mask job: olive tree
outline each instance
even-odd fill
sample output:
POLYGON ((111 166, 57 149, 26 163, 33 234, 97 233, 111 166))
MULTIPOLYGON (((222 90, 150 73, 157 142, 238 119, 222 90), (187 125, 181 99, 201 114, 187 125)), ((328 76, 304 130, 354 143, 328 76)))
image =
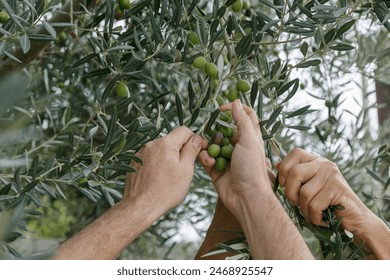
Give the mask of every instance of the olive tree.
MULTIPOLYGON (((390 150, 383 139, 373 137, 368 112, 378 104, 365 101, 373 93, 369 86, 372 77, 388 66, 389 1, 343 0, 339 1, 227 0, 142 0, 130 1, 100 0, 8 0, 0 0, 0 91, 4 101, 0 106, 1 122, 0 201, 2 258, 25 257, 13 248, 13 242, 23 236, 34 234, 49 235, 62 239, 74 234, 121 198, 126 172, 136 172, 130 165, 133 161, 139 162, 136 153, 144 144, 168 133, 177 126, 184 125, 210 140, 209 132, 218 127, 233 129, 234 125, 221 119, 219 105, 239 98, 257 112, 268 157, 273 165, 294 146, 300 146, 323 155, 336 162, 354 189, 378 215, 382 215, 382 207, 388 196, 389 177, 387 173, 390 150), (353 93, 360 107, 357 114, 342 106, 346 89, 357 83, 361 88, 353 93), (367 38, 377 38, 375 51, 368 59, 362 56, 367 38), (57 221, 46 230, 42 222, 48 220, 57 221), (342 121, 345 114, 351 115, 353 120, 347 123, 342 121), (359 74, 361 81, 345 79, 359 74)), ((190 194, 183 204, 157 221, 138 243, 145 242, 145 237, 167 247, 163 255, 167 258, 173 243, 169 241, 178 233, 177 221, 187 221, 203 234, 205 221, 211 214, 216 197, 208 177, 197 165, 190 194)), ((352 242, 351 234, 342 230, 332 208, 324 212, 324 218, 329 220, 330 228, 324 228, 307 224, 297 208, 284 199, 283 189, 275 182, 275 191, 319 259, 365 258, 363 251, 352 242)), ((221 240, 222 249, 233 250, 232 240, 221 240)), ((245 246, 236 253, 243 258, 251 258, 245 246)))

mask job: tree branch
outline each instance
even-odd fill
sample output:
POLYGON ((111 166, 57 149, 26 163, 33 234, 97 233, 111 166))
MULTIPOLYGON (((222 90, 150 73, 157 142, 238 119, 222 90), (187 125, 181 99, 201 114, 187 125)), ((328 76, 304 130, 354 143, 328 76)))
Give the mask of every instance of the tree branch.
MULTIPOLYGON (((21 48, 16 49, 13 55, 23 63, 20 63, 7 57, 0 61, 0 76, 22 69, 28 65, 32 61, 40 57, 42 53, 50 43, 50 41, 46 42, 38 42, 32 41, 30 49, 27 53, 23 53, 21 48)), ((62 23, 71 21, 71 12, 76 13, 83 10, 83 5, 84 0, 73 0, 64 6, 59 10, 54 12, 53 16, 49 23, 62 23), (73 7, 71 6, 73 3, 73 7)), ((43 34, 48 35, 47 30, 43 27, 39 28, 35 34, 43 34)), ((56 32, 60 33, 67 27, 55 27, 56 32)), ((89 0, 88 3, 88 8, 95 4, 96 0, 89 0)), ((78 16, 73 13, 73 20, 78 16)))

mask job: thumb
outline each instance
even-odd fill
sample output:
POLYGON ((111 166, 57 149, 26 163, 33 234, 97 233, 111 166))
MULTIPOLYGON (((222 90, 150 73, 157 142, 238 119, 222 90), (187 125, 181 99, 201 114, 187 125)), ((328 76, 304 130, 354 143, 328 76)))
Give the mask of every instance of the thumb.
POLYGON ((199 135, 195 135, 191 137, 190 138, 183 146, 180 153, 180 160, 182 160, 186 162, 189 162, 194 163, 200 152, 204 143, 204 141, 199 135))

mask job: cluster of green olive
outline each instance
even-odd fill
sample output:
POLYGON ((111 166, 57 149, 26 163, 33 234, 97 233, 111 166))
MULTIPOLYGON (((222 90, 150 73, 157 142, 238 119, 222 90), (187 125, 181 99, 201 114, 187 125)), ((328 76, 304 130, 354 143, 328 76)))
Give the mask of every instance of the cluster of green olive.
MULTIPOLYGON (((211 140, 207 150, 209 155, 215 159, 214 169, 220 172, 224 171, 226 167, 228 162, 231 158, 233 153, 234 147, 230 140, 235 132, 234 128, 224 125, 221 123, 217 123, 216 128, 208 132, 209 137, 210 136, 211 140)), ((220 113, 219 119, 224 122, 229 124, 233 124, 232 111, 225 111, 220 113)))
POLYGON ((118 20, 122 18, 126 9, 130 9, 131 5, 131 4, 130 0, 118 0, 118 4, 115 8, 115 11, 114 16, 116 20, 118 20))
POLYGON ((193 66, 198 69, 204 69, 207 75, 212 78, 218 78, 218 69, 216 65, 214 63, 207 61, 205 57, 203 56, 199 56, 195 58, 193 62, 193 66))

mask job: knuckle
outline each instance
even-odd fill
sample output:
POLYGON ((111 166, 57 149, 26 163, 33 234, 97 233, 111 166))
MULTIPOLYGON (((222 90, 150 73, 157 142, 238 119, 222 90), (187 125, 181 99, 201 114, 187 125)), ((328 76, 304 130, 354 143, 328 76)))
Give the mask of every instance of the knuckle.
POLYGON ((304 150, 300 148, 294 147, 296 148, 294 148, 289 152, 292 154, 296 156, 298 156, 304 153, 304 150))
POLYGON ((293 165, 295 166, 292 166, 289 173, 289 177, 292 179, 299 179, 300 175, 300 173, 301 173, 298 165, 293 165))

